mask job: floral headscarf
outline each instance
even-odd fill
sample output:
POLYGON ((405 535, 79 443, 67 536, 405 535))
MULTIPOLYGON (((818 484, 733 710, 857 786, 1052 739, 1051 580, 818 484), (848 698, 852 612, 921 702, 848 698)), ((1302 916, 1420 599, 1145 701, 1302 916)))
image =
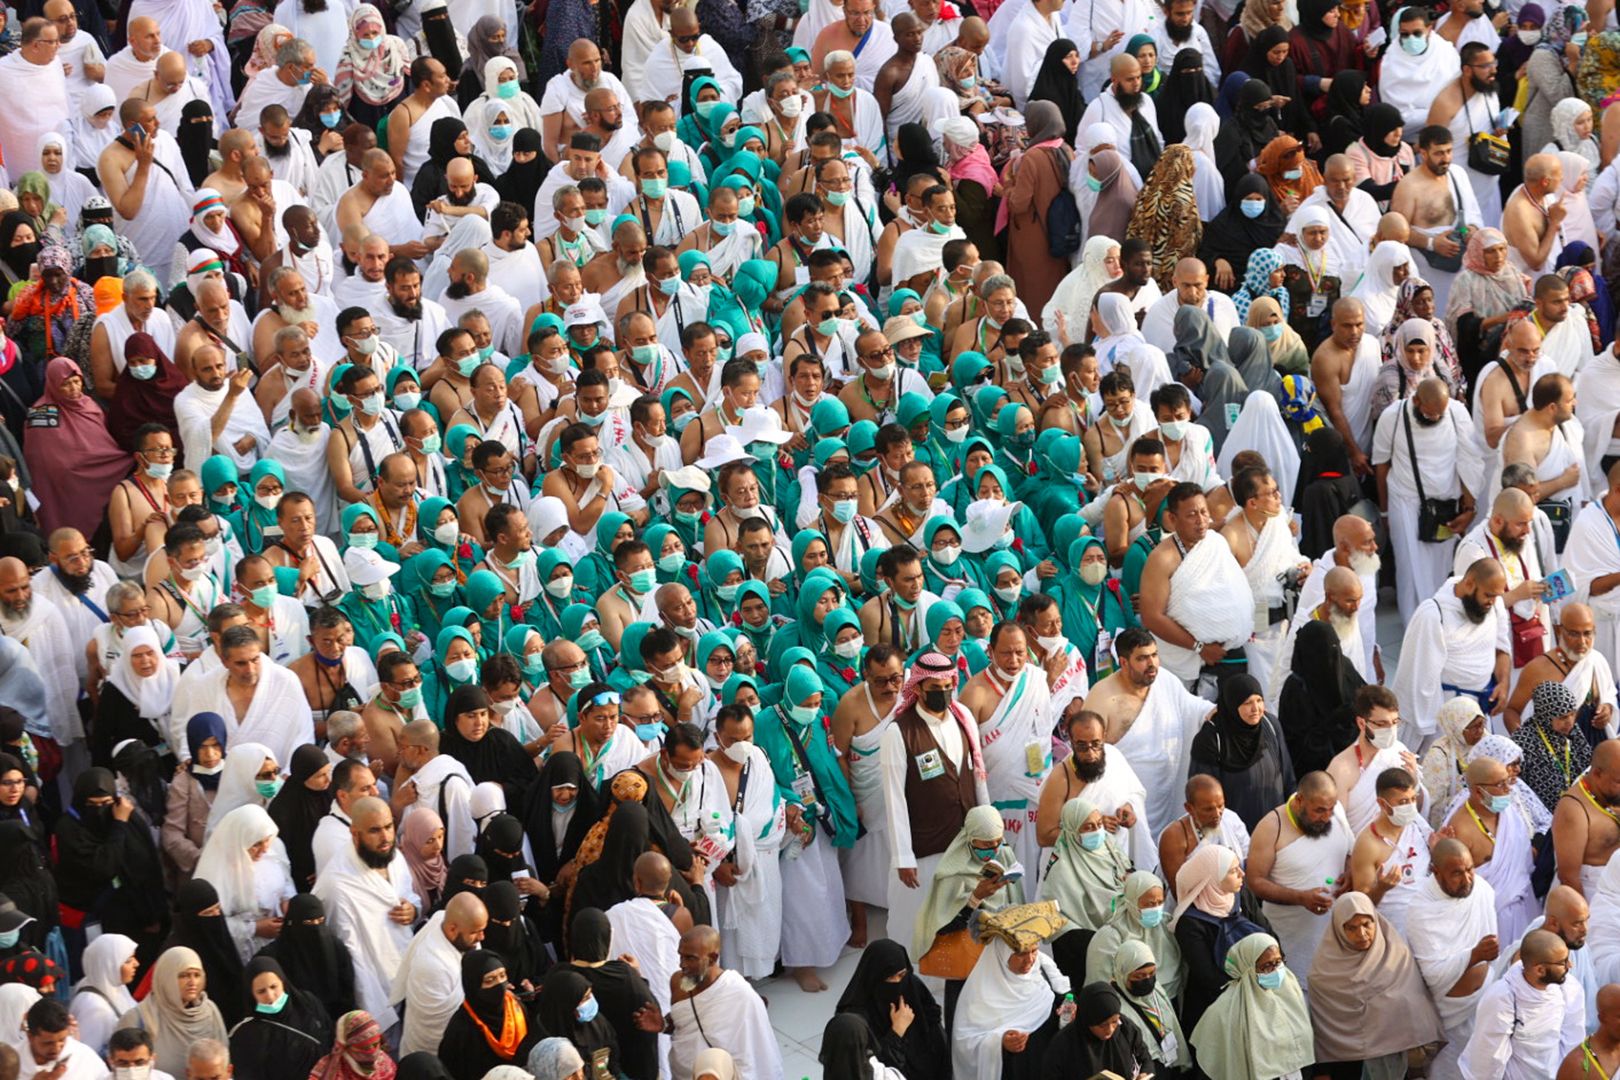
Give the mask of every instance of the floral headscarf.
POLYGON ((403 41, 398 37, 388 33, 381 11, 370 3, 361 3, 356 6, 349 19, 350 33, 343 49, 335 77, 335 84, 340 98, 346 106, 355 95, 364 103, 379 107, 391 103, 402 91, 411 61, 403 41), (372 27, 383 31, 374 49, 365 49, 359 43, 359 33, 372 27))

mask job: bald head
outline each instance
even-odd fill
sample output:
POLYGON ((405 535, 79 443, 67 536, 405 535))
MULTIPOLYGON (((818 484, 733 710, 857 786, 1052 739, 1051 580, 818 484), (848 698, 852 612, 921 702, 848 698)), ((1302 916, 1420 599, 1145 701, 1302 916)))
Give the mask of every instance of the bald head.
POLYGON ((466 953, 479 944, 488 926, 488 913, 486 905, 477 895, 469 891, 457 893, 446 905, 442 929, 445 936, 460 952, 466 953))
POLYGON ((1507 488, 1498 494, 1492 505, 1492 515, 1515 521, 1523 515, 1533 514, 1534 504, 1523 490, 1516 488, 1507 488))
POLYGON ((1477 560, 1469 566, 1464 576, 1464 581, 1476 586, 1492 586, 1500 583, 1505 585, 1505 571, 1501 562, 1493 558, 1486 557, 1477 560))
POLYGON ((1372 239, 1369 243, 1369 250, 1379 242, 1386 240, 1392 240, 1405 244, 1410 236, 1410 224, 1404 215, 1393 211, 1383 215, 1379 221, 1372 239))
POLYGON ((428 750, 437 753, 439 746, 439 729, 430 719, 413 720, 404 726, 400 737, 402 745, 428 750))
POLYGON ((351 803, 348 811, 353 827, 358 830, 371 826, 386 819, 391 821, 392 813, 387 803, 376 796, 365 796, 351 803))
POLYGON ((1439 377, 1432 377, 1421 380, 1414 392, 1414 399, 1421 408, 1432 415, 1446 408, 1450 399, 1450 391, 1448 385, 1439 377))
POLYGON ((235 154, 247 156, 253 153, 255 145, 252 133, 245 129, 233 128, 226 131, 220 136, 218 145, 222 157, 228 159, 235 154))
POLYGON ((1515 357, 1515 353, 1527 354, 1540 349, 1544 336, 1531 318, 1519 318, 1511 322, 1503 337, 1503 350, 1511 362, 1515 357))
POLYGON ((470 159, 463 157, 455 157, 450 160, 445 170, 446 181, 462 185, 471 185, 477 182, 475 168, 470 159))
POLYGON ((1437 842, 1431 850, 1431 864, 1438 869, 1444 867, 1462 866, 1471 867, 1473 863, 1471 850, 1461 841, 1454 838, 1446 838, 1437 842))
POLYGON ((1465 775, 1468 783, 1471 787, 1498 786, 1508 778, 1507 768, 1503 763, 1487 757, 1477 757, 1467 764, 1465 775))
POLYGON ((720 948, 720 935, 714 927, 707 925, 697 925, 681 936, 681 949, 684 954, 689 947, 706 954, 717 956, 720 948))
POLYGON ((1331 532, 1335 548, 1346 554, 1365 549, 1377 539, 1372 525, 1365 518, 1352 514, 1345 514, 1336 519, 1331 532))
POLYGON ((1335 566, 1327 572, 1323 580, 1325 592, 1331 596, 1337 594, 1361 596, 1362 588, 1360 577, 1351 568, 1335 566))
POLYGON ((989 40, 989 33, 988 26, 985 20, 977 16, 971 16, 964 19, 959 29, 957 43, 962 47, 971 51, 975 51, 985 46, 989 40))
POLYGON ((1597 992, 1596 999, 1597 1019, 1611 1036, 1620 1028, 1620 984, 1611 983, 1604 986, 1597 992))
POLYGON ((1570 949, 1577 949, 1583 946, 1586 940, 1590 906, 1579 891, 1567 885, 1559 884, 1549 891, 1545 903, 1545 915, 1544 928, 1558 935, 1570 949))
POLYGON ((179 53, 168 51, 158 58, 155 69, 155 75, 158 81, 166 87, 176 87, 187 78, 187 64, 185 58, 179 53))
POLYGON ((1526 160, 1523 167, 1525 181, 1537 182, 1562 177, 1562 165, 1556 154, 1539 153, 1531 156, 1526 160))
POLYGON ((1114 57, 1110 64, 1111 75, 1117 82, 1133 74, 1140 74, 1140 64, 1134 56, 1128 53, 1122 52, 1114 57))
POLYGON ((477 248, 464 248, 452 258, 451 267, 452 273, 471 276, 479 282, 485 281, 489 267, 487 254, 477 248))
POLYGON ((0 590, 28 582, 30 576, 28 568, 20 559, 10 556, 0 558, 0 590))
POLYGON ((670 885, 672 870, 671 864, 665 856, 657 852, 649 851, 639 856, 633 864, 634 883, 639 895, 645 896, 662 895, 666 893, 670 885))
POLYGON ((598 87, 587 92, 584 97, 584 110, 587 114, 592 113, 601 113, 611 109, 618 99, 614 89, 606 87, 598 87))
POLYGON ((678 36, 699 32, 700 22, 694 9, 683 6, 675 8, 670 17, 671 36, 678 36))
POLYGON ((1324 771, 1312 771, 1301 778, 1298 785, 1298 791, 1301 797, 1308 800, 1319 799, 1325 797, 1337 798, 1337 785, 1331 775, 1324 771))

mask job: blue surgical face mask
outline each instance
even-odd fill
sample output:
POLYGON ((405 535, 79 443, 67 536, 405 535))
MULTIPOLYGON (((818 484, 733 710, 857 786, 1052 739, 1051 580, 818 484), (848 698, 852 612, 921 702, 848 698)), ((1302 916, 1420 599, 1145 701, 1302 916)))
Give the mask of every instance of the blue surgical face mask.
POLYGON ((661 738, 666 726, 659 722, 636 724, 635 729, 636 737, 644 743, 653 742, 661 738))
POLYGON ((397 703, 400 708, 407 711, 414 710, 422 701, 422 690, 420 686, 416 686, 401 692, 397 703))
POLYGON ((1506 811, 1512 804, 1512 797, 1509 793, 1508 795, 1494 795, 1490 796, 1488 805, 1491 812, 1499 814, 1506 811))
POLYGON ((519 82, 515 79, 504 82, 498 83, 496 89, 496 95, 502 99, 511 99, 516 97, 520 89, 519 82))
POLYGON ((570 689, 581 689, 592 682, 594 677, 588 666, 571 672, 569 678, 570 689))
POLYGON ((659 292, 666 296, 674 297, 678 292, 682 281, 678 275, 672 275, 672 276, 658 280, 657 285, 659 292))
MULTIPOLYGON (((422 397, 421 392, 411 391, 396 393, 394 400, 394 406, 401 411, 407 411, 415 408, 420 404, 422 397)), ((424 445, 424 453, 432 452, 426 450, 424 445)))
MULTIPOLYGON (((499 142, 504 142, 512 138, 514 131, 514 127, 509 124, 496 124, 489 127, 489 133, 492 138, 499 142)), ((514 84, 507 83, 502 86, 508 86, 514 84)))
POLYGON ((791 705, 786 710, 790 717, 797 725, 804 726, 814 721, 819 712, 818 708, 814 706, 791 705))
POLYGON ((1281 988, 1284 982, 1284 970, 1281 966, 1270 972, 1257 973, 1256 980, 1261 987, 1268 990, 1276 990, 1281 988))
POLYGON ((324 127, 330 130, 335 130, 341 122, 342 118, 342 113, 328 113, 322 112, 319 116, 320 121, 324 127))
POLYGON ((477 664, 475 660, 470 658, 466 658, 446 664, 446 671, 453 681, 459 683, 470 683, 477 674, 477 664))
POLYGON ((379 37, 375 38, 356 38, 357 42, 363 50, 370 51, 374 50, 379 47, 382 38, 379 37))
POLYGON ((1268 325, 1260 328, 1263 336, 1267 342, 1275 342, 1281 339, 1284 327, 1282 323, 1268 325))
POLYGON ((374 550, 378 542, 378 533, 361 533, 349 532, 347 538, 349 547, 364 550, 374 550))
POLYGON ((174 470, 172 463, 154 463, 146 464, 144 471, 147 477, 155 481, 167 481, 174 470))
POLYGON ((856 513, 858 506, 858 499, 843 499, 833 502, 833 511, 835 519, 840 523, 845 524, 852 520, 856 513))
POLYGON ((249 590, 249 598, 254 605, 264 610, 268 609, 272 606, 277 595, 277 588, 272 584, 249 590))
POLYGON ((652 567, 632 572, 628 575, 630 589, 637 593, 644 594, 652 591, 657 586, 656 571, 652 567))
POLYGON ((1411 37, 1403 35, 1400 39, 1400 44, 1403 51, 1412 56, 1421 56, 1426 52, 1428 45, 1428 39, 1426 35, 1411 37))
POLYGON ((667 180, 662 178, 649 178, 641 181, 641 188, 644 195, 649 198, 656 199, 663 198, 667 192, 667 180))
POLYGON ((1156 906, 1151 908, 1141 909, 1139 913, 1140 921, 1145 928, 1155 928, 1161 924, 1165 915, 1163 906, 1156 906))
POLYGON ((430 594, 439 598, 446 598, 452 595, 455 589, 457 583, 454 579, 440 583, 430 583, 429 588, 430 594))
POLYGON ((128 369, 132 377, 140 381, 148 381, 155 377, 157 369, 157 364, 129 364, 128 369))
POLYGON ((1081 833, 1079 837, 1080 845, 1084 850, 1089 851, 1099 850, 1103 846, 1104 836, 1101 830, 1087 833, 1081 833))
POLYGON ((260 1014, 273 1015, 281 1013, 289 1000, 289 993, 284 989, 281 994, 274 1002, 267 1004, 260 1002, 255 1003, 255 1011, 260 1014))
POLYGON ((1245 199, 1240 201, 1240 209, 1245 218, 1256 219, 1264 213, 1266 203, 1262 200, 1255 200, 1245 199))
POLYGON ((1288 180, 1299 180, 1302 176, 1302 169, 1296 168, 1292 169, 1284 170, 1283 177, 1288 180))
POLYGON ((587 1024, 594 1020, 600 1008, 594 994, 580 1003, 576 1009, 576 1016, 579 1023, 587 1024))
POLYGON ((16 930, 5 933, 0 933, 0 948, 11 948, 17 945, 20 939, 21 927, 16 930))
POLYGON ((974 89, 977 83, 977 77, 974 75, 969 75, 959 78, 959 87, 963 90, 970 91, 974 89))
POLYGON ((1088 189, 1094 192, 1100 192, 1103 185, 1102 181, 1097 177, 1087 174, 1085 180, 1088 189))
POLYGON ((716 236, 727 237, 731 235, 735 227, 735 222, 724 222, 715 220, 711 220, 710 224, 712 230, 716 236))
POLYGON ((747 217, 753 214, 757 205, 754 196, 745 196, 739 199, 738 212, 741 217, 747 217))
POLYGON ((970 846, 969 850, 972 857, 975 861, 982 863, 987 862, 994 857, 997 849, 986 849, 970 846))

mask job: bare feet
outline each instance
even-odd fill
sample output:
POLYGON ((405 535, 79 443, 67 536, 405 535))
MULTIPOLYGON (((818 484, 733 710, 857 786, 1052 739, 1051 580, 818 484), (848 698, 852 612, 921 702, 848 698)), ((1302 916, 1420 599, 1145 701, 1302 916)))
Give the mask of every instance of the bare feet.
POLYGON ((858 950, 864 949, 867 943, 867 912, 865 903, 850 903, 848 906, 852 933, 846 944, 850 947, 858 950))
POLYGON ((792 973, 794 978, 801 990, 808 993, 824 992, 829 988, 817 975, 814 968, 805 967, 795 969, 792 973))

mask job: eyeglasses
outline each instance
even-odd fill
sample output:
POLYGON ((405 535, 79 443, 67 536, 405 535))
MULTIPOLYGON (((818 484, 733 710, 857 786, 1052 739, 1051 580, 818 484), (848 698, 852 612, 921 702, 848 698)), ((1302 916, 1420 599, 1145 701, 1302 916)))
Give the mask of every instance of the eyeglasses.
POLYGON ((896 686, 902 684, 904 680, 904 673, 897 673, 889 676, 879 676, 871 677, 868 681, 880 686, 896 686))
POLYGON ((683 35, 676 35, 674 39, 677 43, 685 45, 695 44, 701 39, 701 33, 697 34, 683 35))
POLYGON ((890 358, 894 355, 894 350, 892 346, 885 346, 879 350, 861 354, 863 360, 872 361, 877 361, 890 358))
POLYGON ((650 714, 640 715, 635 715, 626 713, 622 714, 624 719, 635 725, 652 724, 662 722, 663 718, 661 713, 655 712, 650 714))
POLYGON ((1283 961, 1280 957, 1273 961, 1263 961, 1257 964, 1255 969, 1257 973, 1264 974, 1270 973, 1279 970, 1283 965, 1283 961))
POLYGON ((1082 751, 1099 753, 1103 752, 1106 744, 1105 740, 1100 739, 1092 741, 1075 741, 1070 744, 1076 755, 1082 751))

